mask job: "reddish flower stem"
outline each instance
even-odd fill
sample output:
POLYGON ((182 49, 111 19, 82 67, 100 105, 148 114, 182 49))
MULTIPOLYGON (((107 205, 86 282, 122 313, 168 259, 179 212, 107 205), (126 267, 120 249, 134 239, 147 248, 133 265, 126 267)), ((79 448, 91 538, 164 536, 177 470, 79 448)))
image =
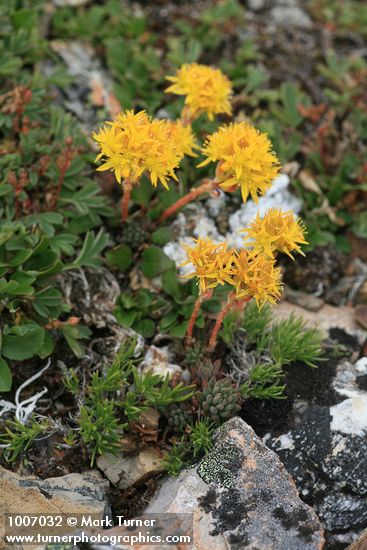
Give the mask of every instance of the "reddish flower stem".
POLYGON ((195 188, 191 189, 191 191, 182 197, 163 212, 158 221, 162 222, 172 215, 178 210, 190 202, 194 200, 199 196, 204 193, 209 192, 215 189, 217 184, 216 184, 215 180, 208 180, 206 179, 203 184, 195 188))
POLYGON ((235 292, 231 292, 228 297, 227 303, 225 305, 218 315, 213 329, 210 337, 207 349, 208 353, 212 353, 216 347, 218 334, 221 327, 223 323, 225 317, 236 304, 240 309, 244 309, 246 304, 252 297, 248 297, 247 299, 237 302, 235 292))
POLYGON ((123 223, 125 223, 127 219, 129 203, 132 189, 132 182, 126 179, 123 185, 123 195, 121 201, 121 218, 123 223))
POLYGON ((60 172, 58 181, 53 200, 50 209, 53 210, 56 208, 61 191, 63 183, 65 177, 66 167, 65 169, 63 168, 60 172))
POLYGON ((15 206, 16 210, 15 215, 15 219, 19 219, 20 215, 21 208, 20 204, 19 197, 20 196, 16 195, 15 200, 15 206))
POLYGON ((200 311, 201 306, 204 301, 212 296, 212 290, 207 292, 199 295, 195 303, 195 305, 189 321, 186 333, 185 340, 185 345, 187 346, 191 344, 193 331, 196 321, 200 311))
POLYGON ((73 149, 71 147, 72 143, 72 139, 70 137, 66 139, 66 148, 59 156, 56 163, 59 170, 59 176, 57 184, 52 203, 50 209, 55 210, 61 193, 62 187, 65 177, 66 173, 70 166, 74 153, 73 149))

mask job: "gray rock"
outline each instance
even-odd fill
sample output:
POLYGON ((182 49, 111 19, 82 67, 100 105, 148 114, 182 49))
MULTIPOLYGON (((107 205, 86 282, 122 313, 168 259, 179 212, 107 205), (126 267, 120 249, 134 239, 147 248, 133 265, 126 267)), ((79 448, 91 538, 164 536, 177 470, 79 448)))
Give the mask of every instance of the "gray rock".
POLYGON ((23 479, 19 479, 19 488, 35 488, 49 499, 53 499, 62 500, 69 505, 84 507, 88 507, 91 513, 105 515, 108 510, 108 506, 106 500, 106 496, 109 486, 108 481, 102 478, 98 471, 92 471, 81 474, 75 473, 60 477, 48 478, 44 480, 34 479, 29 478, 23 479))
MULTIPOLYGON (((42 503, 49 503, 49 509, 53 508, 66 511, 73 509, 81 509, 81 514, 84 507, 87 512, 103 516, 108 512, 108 507, 106 499, 106 495, 109 487, 108 481, 102 478, 100 473, 96 470, 87 471, 82 474, 76 473, 58 477, 48 478, 43 480, 37 477, 22 477, 15 473, 5 469, 0 466, 0 487, 6 498, 6 502, 15 504, 17 500, 22 506, 17 511, 23 510, 23 506, 27 500, 26 496, 28 492, 34 496, 34 500, 33 505, 35 508, 42 503)), ((43 511, 45 512, 48 506, 43 511)))
POLYGON ((285 298, 291 303, 299 306, 309 311, 318 312, 322 308, 324 304, 323 300, 312 295, 301 291, 297 291, 287 287, 285 290, 285 298))
MULTIPOLYGON (((107 501, 108 481, 103 479, 98 471, 94 470, 80 474, 70 474, 65 476, 50 478, 42 480, 37 477, 22 477, 0 466, 0 547, 4 533, 4 513, 10 513, 14 514, 21 513, 40 514, 44 515, 55 514, 76 514, 91 515, 101 519, 110 515, 110 509, 107 501)), ((40 546, 31 546, 35 550, 40 546)))
POLYGON ((131 456, 118 456, 108 453, 106 453, 97 458, 97 465, 111 482, 114 485, 121 489, 126 489, 138 483, 142 482, 147 478, 155 474, 161 473, 165 469, 162 465, 162 454, 158 448, 153 447, 142 450, 139 454, 131 456))
POLYGON ((357 282, 357 276, 350 276, 346 277, 343 277, 334 285, 326 291, 325 300, 329 303, 337 306, 346 304, 353 288, 357 282))
POLYGON ((223 549, 239 550, 243 548, 262 550, 281 550, 288 549, 297 550, 320 549, 323 545, 323 536, 319 521, 313 510, 300 500, 293 481, 275 454, 266 447, 247 424, 239 418, 233 418, 215 432, 215 444, 212 450, 199 464, 196 468, 183 471, 177 479, 169 479, 164 482, 157 495, 145 513, 186 512, 193 513, 195 549, 200 550, 209 548, 219 550, 223 549))
POLYGON ((266 1, 267 0, 247 0, 247 5, 249 9, 256 12, 264 8, 266 1))
POLYGON ((367 548, 367 529, 363 531, 363 533, 357 538, 359 539, 355 540, 353 544, 349 547, 348 546, 348 550, 365 550, 363 549, 367 548))
POLYGON ((312 27, 312 22, 310 18, 306 12, 302 10, 295 0, 284 0, 273 7, 270 12, 270 17, 274 22, 278 26, 287 28, 294 27, 308 29, 312 27))

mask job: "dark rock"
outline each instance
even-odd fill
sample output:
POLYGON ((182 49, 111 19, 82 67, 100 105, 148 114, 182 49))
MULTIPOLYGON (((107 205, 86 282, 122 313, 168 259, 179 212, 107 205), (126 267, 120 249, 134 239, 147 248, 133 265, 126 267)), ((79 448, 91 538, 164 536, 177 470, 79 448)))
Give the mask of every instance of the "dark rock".
POLYGON ((343 416, 336 423, 344 433, 332 429, 335 419, 332 415, 336 407, 340 408, 346 401, 333 407, 310 406, 305 410, 302 423, 286 434, 276 437, 265 437, 266 442, 269 447, 277 452, 287 470, 292 476, 303 499, 314 507, 327 531, 327 535, 332 537, 333 532, 347 531, 349 536, 345 533, 347 542, 352 542, 355 531, 365 526, 367 519, 367 441, 364 436, 350 433, 352 424, 348 427, 342 425, 343 416))
POLYGON ((347 497, 337 493, 326 495, 317 508, 324 525, 329 530, 346 530, 353 527, 354 529, 364 527, 367 523, 367 498, 361 499, 351 495, 347 497))

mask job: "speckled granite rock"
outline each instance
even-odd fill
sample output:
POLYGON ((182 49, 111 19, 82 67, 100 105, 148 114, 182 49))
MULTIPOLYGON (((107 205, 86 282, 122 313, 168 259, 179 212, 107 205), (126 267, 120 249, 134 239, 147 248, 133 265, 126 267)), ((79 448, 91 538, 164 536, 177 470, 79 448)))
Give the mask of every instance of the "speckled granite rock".
POLYGON ((256 550, 314 550, 323 548, 323 533, 318 519, 314 511, 300 500, 293 482, 276 455, 266 447, 247 424, 239 418, 233 418, 216 431, 214 448, 200 463, 195 469, 186 470, 176 479, 170 478, 164 482, 156 497, 149 506, 145 513, 161 513, 166 512, 185 513, 192 512, 194 520, 194 548, 198 550, 225 550, 239 550, 245 548, 256 550))

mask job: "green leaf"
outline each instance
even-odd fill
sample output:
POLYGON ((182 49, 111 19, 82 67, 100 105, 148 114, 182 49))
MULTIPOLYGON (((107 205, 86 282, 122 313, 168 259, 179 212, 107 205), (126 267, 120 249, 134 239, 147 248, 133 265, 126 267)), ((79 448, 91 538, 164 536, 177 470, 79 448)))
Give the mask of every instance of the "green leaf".
POLYGON ((175 265, 173 261, 159 248, 154 246, 152 246, 143 252, 141 264, 141 269, 143 273, 147 278, 151 279, 159 275, 170 268, 175 265))
POLYGON ((38 351, 37 355, 42 359, 43 359, 50 356, 53 352, 55 347, 55 344, 49 332, 45 330, 45 335, 44 342, 42 348, 38 351))
POLYGON ((158 229, 152 233, 152 242, 157 245, 162 246, 166 244, 168 242, 172 240, 172 229, 168 227, 163 227, 158 229))
POLYGON ((64 325, 61 327, 61 331, 67 342, 72 351, 77 358, 82 358, 84 355, 84 349, 79 340, 84 336, 80 329, 84 327, 79 327, 75 325, 64 325))
POLYGON ((141 181, 140 185, 134 187, 131 194, 131 197, 134 202, 135 203, 141 206, 148 206, 151 198, 154 192, 154 188, 148 179, 144 176, 141 181))
POLYGON ((26 218, 25 222, 28 227, 38 225, 43 232, 49 237, 53 236, 55 232, 54 225, 62 225, 63 221, 63 217, 61 214, 54 212, 46 212, 38 214, 31 214, 26 218))
POLYGON ((67 311, 69 308, 64 303, 62 295, 58 289, 48 287, 43 289, 36 293, 34 301, 32 303, 33 307, 37 313, 41 316, 46 318, 50 317, 53 318, 57 317, 63 311, 67 311))
POLYGON ((75 254, 74 245, 78 242, 78 238, 76 235, 61 233, 50 239, 50 247, 58 254, 62 253, 68 256, 75 254))
POLYGON ((54 252, 49 249, 47 250, 43 250, 36 254, 33 254, 29 260, 24 264, 24 269, 31 272, 36 273, 38 276, 47 277, 51 275, 62 271, 63 264, 59 259, 58 255, 54 252))
POLYGON ((24 8, 18 10, 11 14, 11 22, 15 29, 23 28, 24 29, 31 30, 37 27, 38 19, 38 14, 36 10, 31 8, 24 8))
POLYGON ((0 294, 5 294, 5 293, 9 294, 14 292, 18 287, 19 286, 17 282, 13 281, 7 281, 4 277, 0 278, 0 294))
POLYGON ((10 193, 13 189, 11 185, 6 183, 1 183, 0 186, 0 197, 4 196, 10 193))
POLYGON ((122 310, 118 307, 115 311, 115 316, 118 322, 123 326, 130 328, 133 324, 137 317, 138 313, 136 310, 122 310))
POLYGON ((130 247, 125 244, 122 244, 106 252, 106 260, 109 265, 117 268, 123 271, 127 269, 131 264, 133 259, 133 255, 130 247))
POLYGON ((221 301, 217 299, 219 298, 214 297, 207 300, 205 300, 202 305, 202 310, 212 313, 219 313, 220 310, 221 312, 222 306, 221 301))
MULTIPOLYGON (((308 237, 308 241, 312 247, 317 246, 327 246, 331 244, 335 244, 335 235, 330 231, 323 230, 313 227, 309 226, 308 237)), ((305 250, 307 250, 308 246, 305 246, 305 250)))
POLYGON ((135 303, 137 308, 144 311, 147 311, 149 307, 153 304, 155 295, 149 290, 147 289, 140 289, 135 297, 135 303))
POLYGON ((174 325, 176 323, 177 319, 178 316, 177 311, 171 311, 161 319, 160 325, 160 329, 163 333, 164 332, 174 325))
POLYGON ((176 301, 180 301, 184 298, 185 292, 185 286, 179 283, 178 278, 176 266, 175 265, 170 269, 162 273, 162 286, 165 292, 169 295, 173 297, 176 301))
POLYGON ((6 392, 10 390, 11 389, 12 381, 12 374, 10 369, 8 365, 4 359, 0 357, 0 392, 6 392))
POLYGON ((136 307, 136 300, 134 296, 132 294, 128 293, 124 293, 120 295, 118 300, 124 309, 130 309, 136 307))
POLYGON ((281 86, 281 97, 284 108, 286 120, 292 127, 296 127, 302 122, 303 118, 300 114, 298 108, 298 96, 297 89, 292 83, 286 82, 281 86))
POLYGON ((12 327, 9 331, 3 334, 2 349, 1 351, 2 355, 9 359, 21 361, 32 357, 40 351, 43 345, 45 336, 45 330, 40 326, 32 323, 12 327))
POLYGON ((107 234, 101 229, 97 235, 90 231, 86 233, 84 241, 81 249, 77 257, 72 264, 68 264, 64 269, 74 269, 79 268, 84 266, 93 267, 97 267, 100 265, 100 261, 97 257, 107 245, 109 238, 107 234))
POLYGON ((13 274, 10 280, 16 284, 16 288, 12 290, 8 290, 9 294, 30 296, 34 294, 34 289, 32 286, 36 279, 36 277, 27 273, 19 271, 13 274))
POLYGON ((22 61, 19 57, 15 57, 8 55, 4 55, 0 61, 0 76, 12 75, 13 76, 18 69, 22 66, 22 61))
POLYGON ((144 319, 140 321, 139 321, 133 325, 134 330, 142 335, 143 337, 148 338, 153 336, 155 331, 155 322, 149 319, 144 319))
POLYGON ((16 254, 8 261, 4 263, 1 261, 0 266, 7 266, 16 267, 26 262, 31 260, 35 256, 37 256, 47 251, 48 243, 48 238, 42 237, 37 244, 33 249, 24 249, 24 240, 15 237, 12 239, 8 240, 7 245, 8 250, 17 250, 16 254))
POLYGON ((185 321, 171 329, 170 334, 175 337, 182 338, 185 336, 187 330, 188 322, 189 321, 185 321))
POLYGON ((267 74, 264 69, 255 65, 249 65, 247 69, 245 90, 249 94, 253 92, 257 89, 263 85, 267 78, 267 74))
POLYGON ((344 235, 336 235, 335 241, 335 245, 337 249, 346 254, 350 253, 352 248, 351 243, 348 237, 344 235))

